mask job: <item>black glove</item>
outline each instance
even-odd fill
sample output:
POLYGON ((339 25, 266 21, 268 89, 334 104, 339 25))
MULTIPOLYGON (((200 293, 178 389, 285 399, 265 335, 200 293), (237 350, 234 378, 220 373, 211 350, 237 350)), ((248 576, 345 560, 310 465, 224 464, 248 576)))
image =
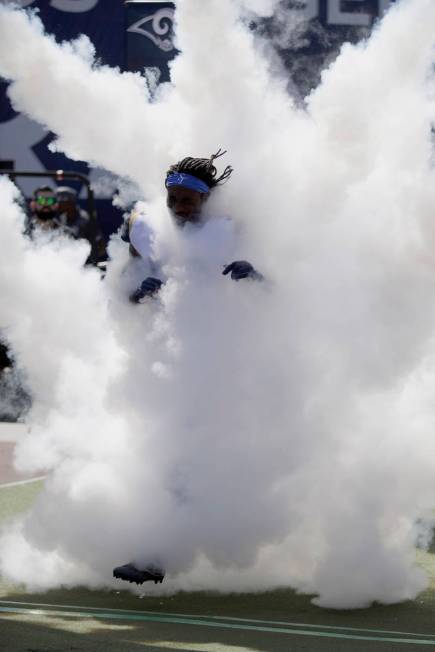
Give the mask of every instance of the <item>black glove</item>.
POLYGON ((249 262, 245 261, 235 261, 230 264, 226 266, 222 273, 226 275, 231 272, 231 278, 237 281, 246 278, 250 278, 256 280, 262 280, 263 276, 257 272, 254 268, 249 262))
POLYGON ((138 289, 129 297, 130 301, 134 303, 141 303, 148 297, 152 297, 156 295, 160 289, 163 284, 163 282, 159 279, 151 277, 147 277, 142 283, 138 289))

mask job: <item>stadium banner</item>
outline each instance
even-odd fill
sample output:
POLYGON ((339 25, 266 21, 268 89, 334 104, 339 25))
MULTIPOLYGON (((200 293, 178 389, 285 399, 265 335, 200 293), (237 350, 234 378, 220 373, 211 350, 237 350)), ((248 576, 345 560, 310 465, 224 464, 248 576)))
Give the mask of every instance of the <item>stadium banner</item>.
MULTIPOLYGON (((144 73, 146 68, 155 72, 154 80, 165 81, 169 79, 169 62, 177 53, 174 45, 173 32, 175 4, 166 0, 113 0, 17 0, 13 0, 15 4, 38 13, 48 33, 53 34, 58 41, 75 39, 81 34, 86 34, 95 46, 96 56, 102 63, 122 69, 144 73)), ((345 40, 356 41, 368 34, 375 20, 381 16, 394 0, 287 0, 286 6, 307 26, 304 36, 304 45, 292 50, 285 44, 277 48, 301 95, 305 95, 318 80, 316 75, 324 60, 345 40), (325 50, 325 42, 330 50, 325 50)), ((49 146, 55 137, 32 120, 14 111, 7 97, 7 83, 0 81, 0 165, 4 168, 13 163, 16 170, 28 170, 39 172, 46 170, 61 169, 79 172, 88 175, 92 181, 101 177, 102 171, 90 169, 86 163, 73 161, 61 154, 50 151, 49 146)), ((104 231, 109 232, 116 228, 120 213, 109 208, 109 197, 101 189, 96 199, 106 199, 104 231)), ((38 183, 25 178, 18 183, 24 194, 29 196, 38 183)), ((271 19, 265 29, 273 38, 275 29, 282 29, 282 25, 277 27, 271 19)), ((5 5, 11 0, 0 0, 5 5)))
POLYGON ((153 69, 157 73, 158 81, 169 81, 169 70, 168 63, 176 54, 173 36, 173 28, 175 8, 174 3, 163 0, 159 1, 142 2, 129 1, 125 2, 126 13, 126 30, 127 34, 126 45, 126 66, 128 70, 144 72, 144 68, 153 69))

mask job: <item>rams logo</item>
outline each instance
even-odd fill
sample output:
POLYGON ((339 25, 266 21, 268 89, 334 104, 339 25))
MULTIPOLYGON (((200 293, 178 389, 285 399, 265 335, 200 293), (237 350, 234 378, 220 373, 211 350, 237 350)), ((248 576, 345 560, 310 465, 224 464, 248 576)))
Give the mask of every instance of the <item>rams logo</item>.
POLYGON ((174 9, 168 8, 162 8, 154 13, 153 15, 142 18, 127 29, 128 32, 136 33, 146 37, 150 40, 160 49, 165 52, 170 52, 175 49, 172 37, 172 29, 174 18, 174 9), (151 31, 144 29, 144 26, 150 27, 151 31))

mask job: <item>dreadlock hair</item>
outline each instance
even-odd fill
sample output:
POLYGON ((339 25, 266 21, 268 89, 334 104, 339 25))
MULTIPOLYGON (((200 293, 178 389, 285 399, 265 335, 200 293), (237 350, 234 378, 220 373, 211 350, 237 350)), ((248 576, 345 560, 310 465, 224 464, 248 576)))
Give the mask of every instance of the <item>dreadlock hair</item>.
POLYGON ((227 152, 219 149, 215 154, 211 155, 209 159, 203 158, 199 158, 187 157, 170 167, 166 174, 166 180, 171 173, 183 173, 192 175, 204 182, 211 188, 221 184, 228 180, 234 170, 230 165, 226 166, 222 174, 217 178, 217 170, 213 163, 215 159, 219 158, 227 152))

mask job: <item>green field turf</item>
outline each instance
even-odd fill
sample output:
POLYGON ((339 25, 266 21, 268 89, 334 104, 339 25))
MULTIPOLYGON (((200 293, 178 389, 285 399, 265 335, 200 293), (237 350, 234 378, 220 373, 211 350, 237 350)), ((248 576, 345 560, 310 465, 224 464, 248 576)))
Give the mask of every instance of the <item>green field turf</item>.
POLYGON ((43 481, 38 480, 38 481, 21 484, 0 487, 0 522, 4 522, 6 519, 11 518, 17 514, 28 509, 37 495, 40 491, 43 485, 43 481))
MULTIPOLYGON (((286 589, 256 594, 219 594, 210 592, 178 593, 172 596, 152 596, 152 587, 146 586, 146 595, 140 597, 124 590, 92 591, 83 588, 55 590, 36 594, 27 593, 24 588, 0 582, 0 652, 52 652, 79 650, 87 651, 184 650, 211 652, 246 652, 258 650, 294 651, 391 650, 414 650, 422 648, 435 648, 435 556, 430 552, 418 552, 418 559, 430 575, 430 587, 415 600, 389 606, 376 605, 364 610, 339 611, 315 607, 308 596, 286 589)), ((28 508, 42 486, 41 481, 0 489, 0 519, 5 525, 11 516, 28 508)))

